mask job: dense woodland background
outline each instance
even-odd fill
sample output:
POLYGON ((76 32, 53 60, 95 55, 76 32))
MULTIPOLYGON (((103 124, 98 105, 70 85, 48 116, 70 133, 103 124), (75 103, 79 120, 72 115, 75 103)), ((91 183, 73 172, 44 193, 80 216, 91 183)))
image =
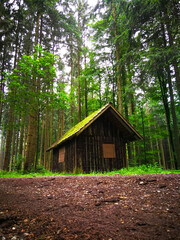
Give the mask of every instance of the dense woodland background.
POLYGON ((180 33, 179 28, 180 6, 178 0, 99 0, 97 5, 93 8, 89 6, 86 0, 1 0, 0 5, 0 105, 0 164, 2 170, 18 170, 22 168, 29 170, 39 165, 43 165, 46 169, 51 169, 52 157, 52 152, 46 152, 47 148, 64 134, 70 128, 106 103, 111 102, 138 131, 143 137, 143 141, 127 144, 127 155, 130 166, 157 163, 164 168, 180 168, 180 140, 179 136, 180 118, 180 74, 179 70, 180 52, 180 33))

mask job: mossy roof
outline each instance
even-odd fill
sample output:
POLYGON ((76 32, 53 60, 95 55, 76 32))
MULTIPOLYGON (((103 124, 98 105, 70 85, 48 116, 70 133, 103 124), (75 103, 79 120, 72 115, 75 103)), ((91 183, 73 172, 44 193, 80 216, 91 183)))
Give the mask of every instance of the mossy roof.
POLYGON ((105 112, 108 108, 112 108, 120 117, 123 122, 125 122, 127 126, 133 130, 133 132, 137 135, 138 139, 142 139, 141 135, 137 132, 131 124, 114 108, 111 103, 109 103, 104 106, 91 114, 83 120, 77 124, 64 134, 60 139, 50 146, 47 150, 48 151, 54 148, 55 148, 63 143, 68 140, 74 137, 79 135, 82 132, 92 123, 100 116, 101 116, 103 112, 105 112))

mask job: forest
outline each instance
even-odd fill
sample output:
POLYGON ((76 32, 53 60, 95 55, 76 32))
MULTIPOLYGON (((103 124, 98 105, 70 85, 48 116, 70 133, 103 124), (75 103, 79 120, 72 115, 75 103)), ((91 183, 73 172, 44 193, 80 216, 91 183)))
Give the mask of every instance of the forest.
POLYGON ((96 6, 90 6, 87 0, 1 0, 0 5, 0 156, 0 169, 7 171, 13 171, 24 169, 28 171, 39 166, 51 170, 52 164, 52 151, 46 152, 48 148, 73 126, 110 101, 116 109, 132 124, 143 137, 143 140, 127 144, 127 157, 129 166, 138 166, 144 164, 156 164, 165 169, 180 169, 180 73, 179 69, 180 55, 180 6, 178 0, 98 0, 96 6))

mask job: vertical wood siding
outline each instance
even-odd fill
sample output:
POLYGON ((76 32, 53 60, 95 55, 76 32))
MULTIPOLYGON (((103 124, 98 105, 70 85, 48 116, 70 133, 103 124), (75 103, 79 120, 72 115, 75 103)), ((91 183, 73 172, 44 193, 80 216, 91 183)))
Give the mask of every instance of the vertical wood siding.
POLYGON ((85 130, 76 138, 76 145, 75 143, 75 139, 66 142, 65 147, 65 159, 64 163, 58 163, 58 158, 59 150, 54 148, 53 168, 54 172, 56 170, 62 172, 62 171, 71 172, 75 169, 75 148, 76 146, 77 163, 77 167, 87 173, 94 171, 110 171, 114 169, 120 169, 126 166, 126 151, 125 144, 126 142, 122 134, 121 129, 118 128, 108 115, 106 113, 102 115, 85 130), (115 152, 116 158, 103 158, 103 144, 115 144, 115 152))

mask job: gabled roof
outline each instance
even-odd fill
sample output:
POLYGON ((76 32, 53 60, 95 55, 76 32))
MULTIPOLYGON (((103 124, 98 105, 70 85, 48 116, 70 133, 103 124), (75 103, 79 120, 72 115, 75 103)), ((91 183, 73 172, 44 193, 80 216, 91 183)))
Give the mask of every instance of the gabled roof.
POLYGON ((68 140, 72 139, 74 137, 79 135, 90 125, 105 112, 109 109, 113 114, 115 118, 117 123, 118 123, 127 129, 128 132, 131 132, 131 139, 130 137, 129 141, 139 140, 137 139, 142 139, 142 137, 128 121, 113 107, 111 103, 108 103, 100 109, 96 111, 77 124, 61 137, 60 140, 57 141, 53 144, 46 150, 48 151, 54 148, 55 148, 68 140))

